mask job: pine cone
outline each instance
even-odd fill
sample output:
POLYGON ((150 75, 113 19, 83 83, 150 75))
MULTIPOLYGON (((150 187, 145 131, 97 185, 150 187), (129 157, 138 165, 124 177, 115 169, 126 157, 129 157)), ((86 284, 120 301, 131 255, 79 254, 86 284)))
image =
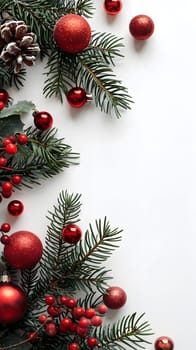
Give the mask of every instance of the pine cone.
POLYGON ((37 36, 33 33, 28 33, 28 28, 24 21, 18 21, 12 20, 7 22, 0 26, 0 58, 4 60, 7 65, 13 65, 15 68, 15 73, 19 72, 23 64, 30 66, 34 64, 36 57, 40 51, 39 45, 37 43, 37 36))

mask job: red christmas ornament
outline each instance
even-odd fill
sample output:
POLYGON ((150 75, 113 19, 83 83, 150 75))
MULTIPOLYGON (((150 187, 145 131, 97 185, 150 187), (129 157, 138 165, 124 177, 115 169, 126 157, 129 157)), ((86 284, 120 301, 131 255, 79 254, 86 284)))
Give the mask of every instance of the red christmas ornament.
POLYGON ((38 263, 41 258, 43 252, 43 248, 41 240, 33 233, 28 231, 18 231, 9 236, 9 241, 4 247, 4 255, 9 265, 17 269, 21 269, 32 268, 38 263))
POLYGON ((21 215, 24 209, 24 206, 22 202, 18 200, 14 200, 9 203, 7 208, 9 213, 14 216, 17 216, 21 215))
POLYGON ((70 106, 75 108, 79 108, 83 106, 86 102, 92 98, 92 96, 91 95, 86 93, 86 92, 83 88, 77 87, 75 87, 68 91, 67 96, 67 100, 70 106))
POLYGON ((0 283, 0 323, 3 324, 10 324, 15 322, 19 320, 23 317, 26 310, 27 304, 27 299, 23 291, 18 287, 8 282, 4 282, 0 283))
POLYGON ((9 95, 7 91, 3 89, 0 89, 0 101, 4 103, 4 105, 7 105, 9 99, 9 95))
POLYGON ((82 235, 82 231, 81 231, 80 227, 75 224, 69 224, 63 228, 62 235, 62 239, 66 242, 71 244, 75 244, 80 240, 82 235))
POLYGON ((109 287, 106 291, 106 292, 103 296, 103 301, 106 306, 111 309, 118 309, 122 307, 126 302, 127 298, 127 296, 125 292, 122 288, 115 286, 111 287, 109 287))
POLYGON ((171 338, 170 338, 166 336, 162 336, 158 338, 155 342, 155 350, 173 350, 174 348, 174 344, 171 338))
POLYGON ((35 126, 40 130, 44 131, 52 127, 53 123, 53 117, 47 112, 43 111, 37 112, 37 111, 33 113, 34 121, 35 126))
POLYGON ((154 30, 154 23, 152 19, 149 16, 140 14, 142 15, 138 15, 133 18, 132 19, 129 24, 129 30, 133 37, 137 40, 145 40, 147 39, 153 34, 154 30))
POLYGON ((112 15, 116 15, 120 13, 122 8, 122 4, 121 0, 105 0, 104 3, 104 9, 107 14, 112 15))
POLYGON ((62 17, 56 22, 53 33, 57 46, 64 51, 72 54, 80 52, 85 49, 88 45, 90 41, 91 37, 91 30, 90 26, 86 20, 79 15, 73 14, 69 14, 62 17))

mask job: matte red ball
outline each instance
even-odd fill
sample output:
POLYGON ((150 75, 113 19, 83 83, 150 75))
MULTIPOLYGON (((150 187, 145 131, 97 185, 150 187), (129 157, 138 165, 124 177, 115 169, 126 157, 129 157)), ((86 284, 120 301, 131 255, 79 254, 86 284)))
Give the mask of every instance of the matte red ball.
POLYGON ((81 231, 80 227, 75 224, 70 224, 66 226, 65 226, 62 232, 62 239, 66 242, 71 244, 75 244, 80 240, 82 235, 82 231, 81 231))
POLYGON ((56 23, 54 27, 53 35, 57 45, 59 48, 68 53, 74 54, 83 51, 87 47, 90 41, 91 37, 91 29, 89 24, 86 19, 79 15, 75 14, 68 14, 61 17, 56 23))
POLYGON ((103 296, 103 301, 106 306, 111 309, 118 309, 122 307, 126 302, 127 298, 127 296, 124 290, 121 288, 117 286, 112 286, 107 289, 105 294, 103 296))
POLYGON ((24 206, 22 202, 18 200, 14 200, 9 203, 7 208, 9 213, 13 216, 17 216, 21 215, 24 209, 24 206))
POLYGON ((33 233, 29 231, 18 231, 9 236, 9 242, 4 247, 4 254, 5 258, 10 266, 17 269, 21 269, 32 268, 40 261, 43 251, 43 246, 41 240, 33 233))
POLYGON ((153 34, 154 30, 154 23, 152 19, 149 16, 141 14, 142 15, 138 15, 133 18, 132 19, 129 24, 129 30, 133 37, 137 40, 146 40, 153 34))
POLYGON ((104 3, 104 8, 105 12, 109 15, 116 15, 120 13, 122 8, 122 1, 120 0, 105 0, 104 3))
POLYGON ((86 92, 83 88, 77 87, 75 87, 68 91, 67 96, 67 100, 70 106, 75 108, 79 108, 83 106, 87 101, 87 96, 86 92))
POLYGON ((170 338, 166 336, 162 336, 158 338, 155 342, 155 350, 173 350, 174 348, 174 344, 171 338, 170 338))
POLYGON ((10 283, 6 282, 4 283, 0 283, 0 323, 3 324, 11 324, 16 322, 23 318, 24 315, 27 307, 27 299, 23 291, 18 287, 10 283))
POLYGON ((40 112, 35 112, 33 113, 34 119, 34 123, 36 127, 40 130, 44 131, 47 130, 52 127, 53 123, 53 118, 50 113, 49 113, 45 111, 38 111, 40 112))

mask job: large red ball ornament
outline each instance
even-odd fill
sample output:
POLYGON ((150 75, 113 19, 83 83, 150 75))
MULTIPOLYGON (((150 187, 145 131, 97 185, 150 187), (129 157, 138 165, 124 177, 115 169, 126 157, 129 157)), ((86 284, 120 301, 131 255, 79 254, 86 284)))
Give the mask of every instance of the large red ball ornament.
POLYGON ((90 41, 91 37, 91 30, 90 26, 86 20, 79 15, 73 14, 69 14, 60 18, 56 23, 54 27, 53 35, 55 40, 58 47, 64 51, 72 54, 80 52, 85 49, 88 45, 90 41))
POLYGON ((127 298, 127 296, 124 290, 121 288, 117 286, 112 286, 107 289, 105 294, 103 296, 103 301, 106 306, 111 309, 118 309, 122 307, 126 302, 127 298))
POLYGON ((9 239, 7 243, 4 247, 4 255, 9 265, 14 268, 19 269, 33 268, 37 264, 41 258, 43 251, 43 246, 41 241, 34 233, 27 231, 18 231, 9 236, 9 239))
POLYGON ((120 13, 122 8, 122 4, 121 0, 105 0, 104 3, 104 8, 105 12, 109 15, 116 15, 120 13))
POLYGON ((80 227, 75 224, 69 224, 63 228, 62 235, 62 239, 66 242, 71 244, 75 244, 80 240, 82 235, 82 231, 81 231, 80 227))
POLYGON ((158 338, 155 342, 155 350, 173 350, 174 348, 174 344, 171 338, 170 338, 166 336, 162 336, 158 338))
POLYGON ((19 320, 23 317, 27 307, 27 299, 23 291, 18 287, 8 282, 4 283, 3 281, 1 284, 0 282, 0 323, 3 324, 11 324, 18 321, 19 320))
POLYGON ((132 19, 129 24, 129 30, 133 37, 137 40, 145 40, 147 39, 153 34, 154 30, 154 23, 152 19, 149 16, 141 14, 142 15, 138 15, 133 18, 132 19))

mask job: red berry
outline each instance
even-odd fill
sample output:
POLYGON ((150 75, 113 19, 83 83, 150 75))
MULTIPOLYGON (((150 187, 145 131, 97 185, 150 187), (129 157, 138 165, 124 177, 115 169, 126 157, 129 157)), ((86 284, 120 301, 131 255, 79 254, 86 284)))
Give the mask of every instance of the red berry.
POLYGON ((68 332, 66 331, 70 330, 70 328, 72 324, 72 322, 70 318, 66 317, 62 319, 60 323, 59 328, 61 332, 68 332))
POLYGON ((101 305, 98 305, 97 309, 100 314, 104 314, 108 311, 108 307, 104 304, 99 304, 101 305))
POLYGON ((11 179, 12 179, 12 183, 16 185, 20 184, 22 180, 22 177, 19 175, 13 175, 11 179))
POLYGON ((7 209, 8 207, 8 211, 11 215, 16 216, 17 216, 21 215, 24 209, 24 206, 22 202, 18 200, 14 200, 9 203, 7 209))
POLYGON ((11 228, 10 224, 8 223, 3 223, 1 226, 0 230, 4 232, 5 233, 9 232, 11 228))
POLYGON ((10 239, 11 238, 7 235, 3 235, 0 240, 2 244, 3 244, 5 245, 9 243, 10 239))
POLYGON ((98 345, 98 341, 97 338, 91 337, 87 339, 87 343, 89 347, 94 347, 98 345))
POLYGON ((85 312, 84 308, 80 307, 74 307, 72 311, 72 316, 76 319, 78 319, 82 317, 83 315, 84 317, 85 312))
POLYGON ((91 322, 88 318, 82 317, 79 321, 79 327, 86 328, 88 328, 90 326, 91 322))
POLYGON ((80 348, 79 344, 75 342, 76 343, 70 343, 68 346, 68 350, 80 350, 80 348))
POLYGON ((4 193, 8 192, 6 193, 12 192, 13 186, 11 182, 7 181, 6 181, 2 183, 2 189, 4 193))
POLYGON ((76 323, 72 322, 72 323, 69 330, 70 330, 70 332, 76 333, 77 331, 77 327, 78 327, 76 323))
POLYGON ((13 192, 2 192, 2 196, 5 198, 7 198, 11 197, 12 193, 13 192))
POLYGON ((42 111, 40 112, 36 112, 33 114, 34 118, 34 123, 35 125, 38 129, 43 131, 48 129, 52 127, 53 123, 53 118, 48 112, 42 111))
POLYGON ((28 338, 30 343, 33 344, 37 342, 38 342, 39 338, 39 336, 36 332, 32 332, 28 334, 28 338))
POLYGON ((64 295, 60 297, 60 302, 62 305, 66 305, 68 298, 68 297, 64 295))
POLYGON ((9 137, 8 135, 8 139, 13 143, 16 143, 16 139, 15 135, 11 135, 9 137))
POLYGON ((95 309, 91 308, 88 308, 85 312, 86 317, 91 318, 96 315, 96 313, 95 309))
POLYGON ((9 95, 7 91, 3 89, 0 89, 0 101, 3 102, 4 102, 5 106, 7 104, 9 99, 9 95))
POLYGON ((87 335, 87 328, 82 327, 78 326, 77 329, 77 333, 81 338, 85 338, 87 335))
POLYGON ((56 300, 54 296, 50 295, 49 295, 45 297, 45 303, 49 305, 53 305, 54 304, 56 300))
POLYGON ((97 316, 93 316, 91 320, 91 324, 96 327, 100 326, 102 323, 102 318, 100 316, 96 315, 97 316))
POLYGON ((28 141, 28 136, 26 134, 22 134, 22 133, 18 135, 17 140, 20 145, 23 145, 27 143, 28 141))
POLYGON ((9 144, 13 142, 7 137, 6 137, 2 139, 2 145, 7 146, 5 145, 9 144))
POLYGON ((67 302, 66 303, 67 307, 72 308, 74 308, 77 304, 77 302, 75 298, 68 298, 67 302))
POLYGON ((57 332, 57 328, 54 323, 51 323, 47 324, 45 329, 47 334, 47 335, 52 337, 56 336, 57 332))
POLYGON ((0 102, 0 111, 4 109, 5 105, 5 103, 1 101, 0 102))
POLYGON ((62 239, 66 242, 71 244, 75 244, 80 240, 82 235, 82 231, 81 231, 80 227, 75 224, 69 224, 63 228, 62 235, 62 239))
POLYGON ((7 159, 3 157, 0 157, 0 166, 4 166, 2 167, 6 166, 7 162, 7 159))
POLYGON ((48 317, 47 315, 43 314, 41 314, 38 319, 39 322, 42 323, 46 322, 46 321, 48 317))
POLYGON ((62 311, 59 306, 51 305, 47 308, 48 313, 53 317, 58 317, 61 313, 62 311))
POLYGON ((9 154, 13 154, 17 153, 17 146, 16 145, 12 143, 8 143, 5 147, 6 152, 9 154))

